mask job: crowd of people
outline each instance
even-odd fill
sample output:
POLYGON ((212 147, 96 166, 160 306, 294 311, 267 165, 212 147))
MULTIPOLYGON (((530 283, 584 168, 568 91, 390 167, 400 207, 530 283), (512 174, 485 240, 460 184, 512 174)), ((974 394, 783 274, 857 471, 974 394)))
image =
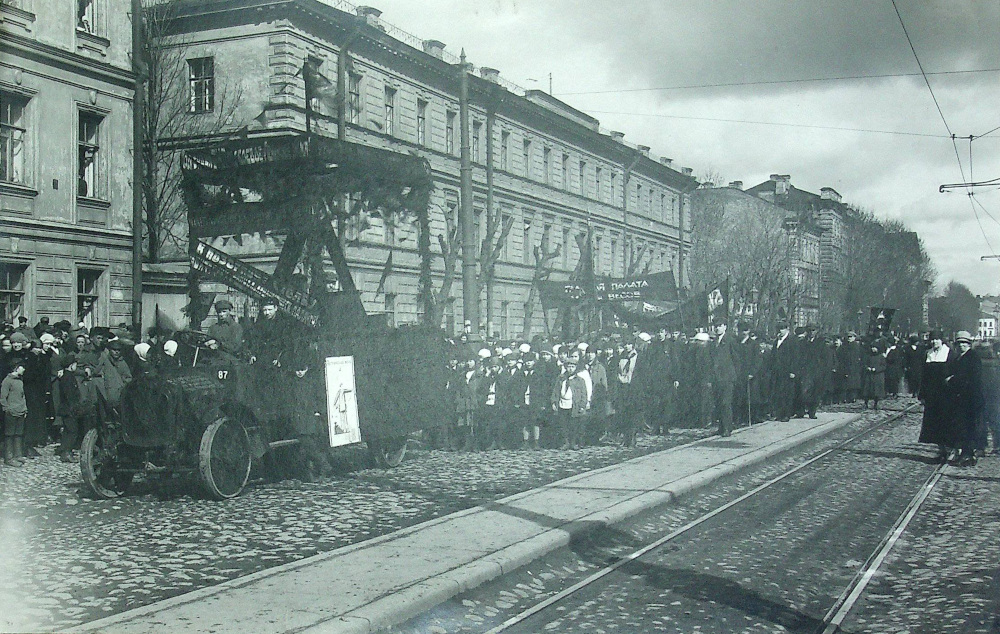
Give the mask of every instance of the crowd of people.
MULTIPOLYGON (((671 427, 716 426, 721 437, 729 436, 735 427, 771 419, 814 418, 821 405, 863 402, 865 408, 878 409, 881 400, 905 394, 924 399, 941 435, 921 434, 921 442, 940 444, 944 457, 969 465, 974 452, 984 454, 991 429, 995 448, 1000 446, 1000 390, 997 386, 997 344, 976 346, 973 357, 982 360, 983 371, 962 370, 969 362, 942 345, 940 333, 903 338, 890 334, 861 338, 854 332, 821 336, 816 327, 779 324, 777 336, 764 340, 742 321, 733 334, 725 323, 690 334, 660 328, 654 335, 637 331, 604 333, 558 344, 548 340, 498 342, 495 338, 476 344, 464 332, 455 342, 449 388, 457 416, 435 439, 440 448, 471 451, 504 447, 536 448, 543 446, 570 449, 612 440, 633 446, 638 432, 664 433, 671 427)), ((956 351, 971 349, 969 333, 959 333, 956 351)))
MULTIPOLYGON (((940 459, 968 465, 985 453, 992 432, 994 452, 1000 445, 1000 344, 974 346, 971 336, 961 331, 948 346, 938 332, 903 339, 891 334, 861 338, 853 332, 821 336, 816 328, 779 324, 777 335, 766 340, 741 321, 732 333, 725 322, 690 333, 660 329, 653 333, 622 329, 557 343, 539 336, 530 341, 476 340, 467 330, 453 341, 446 392, 455 415, 429 435, 440 449, 474 451, 502 448, 574 448, 610 442, 633 446, 639 433, 665 434, 670 428, 716 426, 720 436, 730 436, 734 428, 771 419, 815 418, 819 406, 861 401, 875 410, 883 399, 905 393, 919 398, 926 404, 920 441, 938 445, 940 459)), ((39 455, 38 448, 57 441, 59 458, 70 462, 85 432, 113 414, 125 385, 152 366, 177 365, 177 339, 152 328, 143 342, 123 323, 118 328, 74 326, 65 320, 51 325, 45 316, 33 327, 22 316, 16 324, 5 324, 0 339, 0 402, 2 406, 3 464, 11 468, 39 455)), ((277 370, 282 364, 308 387, 323 386, 307 363, 292 364, 275 304, 264 302, 259 319, 244 330, 228 301, 216 302, 216 321, 208 328, 208 347, 277 370)), ((312 439, 313 454, 320 446, 322 395, 318 389, 297 389, 306 412, 297 428, 312 439)))

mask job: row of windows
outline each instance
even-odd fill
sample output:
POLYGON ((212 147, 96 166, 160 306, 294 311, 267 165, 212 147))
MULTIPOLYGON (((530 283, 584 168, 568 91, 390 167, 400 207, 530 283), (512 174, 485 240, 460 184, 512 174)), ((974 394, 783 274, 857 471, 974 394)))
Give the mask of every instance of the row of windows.
MULTIPOLYGON (((600 165, 593 165, 585 158, 575 159, 563 151, 556 162, 553 147, 541 146, 541 174, 536 174, 536 142, 525 136, 521 146, 521 171, 519 175, 605 202, 617 204, 625 192, 621 192, 621 175, 613 169, 600 165)), ((215 71, 213 57, 188 59, 190 112, 195 113, 208 112, 214 108, 215 71)), ((636 183, 634 192, 636 204, 635 211, 668 223, 677 224, 680 204, 679 195, 667 189, 636 183)), ((383 109, 381 120, 371 119, 372 123, 388 136, 398 136, 398 88, 386 84, 383 88, 383 109)), ((365 101, 361 75, 349 72, 347 114, 349 122, 360 126, 364 120, 365 101)), ((459 155, 461 135, 458 112, 449 109, 445 111, 444 124, 443 151, 451 155, 459 155)), ((415 143, 422 146, 430 146, 429 100, 417 97, 415 108, 415 143)), ((489 140, 485 139, 484 124, 475 119, 471 124, 470 139, 471 161, 481 164, 485 161, 482 149, 489 140)), ((502 171, 513 173, 511 157, 511 131, 500 130, 498 168, 502 171)), ((310 108, 331 115, 320 97, 311 96, 310 108)), ((313 76, 329 84, 319 71, 321 61, 310 58, 313 76)))
MULTIPOLYGON (((100 316, 103 308, 106 308, 107 298, 102 290, 105 273, 103 269, 81 267, 76 270, 76 314, 77 322, 82 322, 88 329, 100 324, 100 316)), ((27 315, 26 296, 26 286, 28 274, 28 264, 0 262, 0 314, 4 322, 16 323, 18 318, 27 315)))
MULTIPOLYGON (((27 159, 27 142, 31 138, 28 133, 30 100, 24 96, 0 91, 0 181, 30 186, 30 171, 27 159)), ((101 132, 104 115, 80 109, 77 114, 78 127, 77 134, 77 192, 79 196, 95 198, 106 198, 106 192, 100 172, 101 132)))

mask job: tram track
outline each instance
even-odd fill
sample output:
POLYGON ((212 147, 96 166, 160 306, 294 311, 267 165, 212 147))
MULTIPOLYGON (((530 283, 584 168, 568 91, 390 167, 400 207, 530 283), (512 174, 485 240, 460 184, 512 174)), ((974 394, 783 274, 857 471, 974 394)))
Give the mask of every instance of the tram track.
MULTIPOLYGON (((888 410, 891 414, 803 462, 773 477, 740 496, 703 514, 650 543, 618 557, 612 562, 579 581, 544 600, 522 610, 486 632, 490 634, 505 632, 533 618, 557 609, 583 590, 594 586, 602 579, 669 545, 704 524, 744 504, 793 476, 824 460, 873 433, 888 427, 917 410, 918 404, 914 403, 908 407, 888 410)), ((861 596, 881 564, 942 475, 944 464, 936 468, 913 497, 854 577, 822 619, 822 625, 815 630, 817 634, 835 634, 853 606, 861 596)))

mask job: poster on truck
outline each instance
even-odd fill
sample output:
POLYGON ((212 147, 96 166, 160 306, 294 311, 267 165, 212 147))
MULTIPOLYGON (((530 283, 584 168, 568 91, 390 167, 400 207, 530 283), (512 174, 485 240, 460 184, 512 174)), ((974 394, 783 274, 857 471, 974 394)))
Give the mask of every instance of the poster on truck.
POLYGON ((361 438, 355 381, 354 360, 353 356, 344 356, 340 357, 326 357, 325 362, 325 372, 329 441, 330 447, 337 447, 361 442, 361 438))

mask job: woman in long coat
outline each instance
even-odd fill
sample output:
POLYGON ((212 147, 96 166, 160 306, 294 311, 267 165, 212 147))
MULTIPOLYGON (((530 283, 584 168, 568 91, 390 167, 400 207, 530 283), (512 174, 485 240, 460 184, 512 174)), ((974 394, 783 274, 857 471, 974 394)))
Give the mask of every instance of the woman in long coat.
POLYGON ((886 369, 887 365, 886 358, 882 354, 880 344, 872 343, 864 362, 862 381, 862 398, 867 409, 869 400, 873 400, 873 409, 877 410, 879 401, 885 398, 886 369))
POLYGON ((886 357, 885 391, 889 396, 896 397, 899 392, 905 364, 905 354, 898 340, 894 339, 890 341, 890 346, 887 350, 886 357))
POLYGON ((982 374, 980 357, 972 351, 972 338, 969 332, 961 331, 956 336, 955 341, 957 352, 950 365, 950 375, 946 380, 951 393, 953 418, 960 453, 957 463, 961 466, 972 466, 976 464, 975 452, 976 429, 982 402, 982 374))
POLYGON ((943 342, 940 332, 933 332, 930 337, 931 344, 926 352, 921 374, 921 383, 918 394, 924 405, 924 413, 918 442, 938 445, 938 461, 942 463, 947 462, 950 451, 957 447, 958 438, 951 418, 950 393, 946 380, 950 373, 948 363, 950 349, 943 342))

